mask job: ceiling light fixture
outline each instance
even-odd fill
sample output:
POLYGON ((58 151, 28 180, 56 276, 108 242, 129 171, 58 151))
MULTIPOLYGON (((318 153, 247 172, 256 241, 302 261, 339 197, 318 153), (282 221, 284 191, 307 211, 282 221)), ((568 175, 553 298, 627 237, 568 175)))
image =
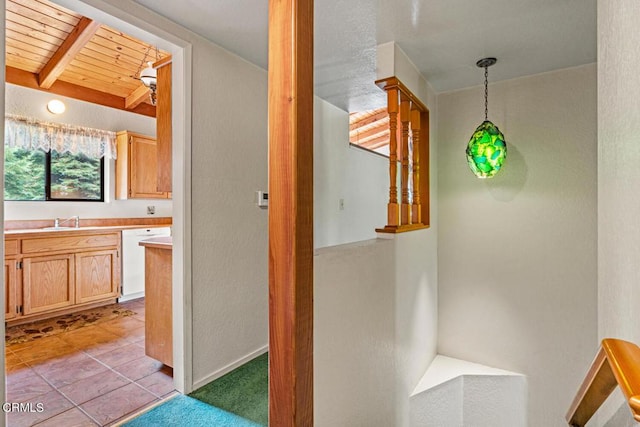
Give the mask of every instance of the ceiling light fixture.
POLYGON ((466 151, 467 162, 472 172, 479 178, 491 178, 500 170, 506 158, 507 150, 505 139, 498 127, 488 120, 488 67, 493 65, 497 62, 496 58, 489 57, 477 61, 476 65, 481 68, 484 68, 484 74, 485 118, 484 122, 477 127, 469 141, 466 151))
MULTIPOLYGON (((139 72, 139 78, 145 86, 150 89, 150 100, 152 105, 156 106, 157 96, 156 90, 157 86, 157 72, 155 68, 153 68, 153 64, 151 61, 145 62, 147 63, 147 67, 143 69, 142 68, 144 64, 151 49, 151 45, 149 45, 141 64, 138 70, 139 72)), ((156 46, 155 50, 156 58, 156 62, 158 59, 158 50, 156 46)))
POLYGON ((61 101, 56 99, 52 100, 50 100, 47 104, 47 109, 50 113, 55 114, 61 114, 65 112, 66 108, 65 104, 61 101))

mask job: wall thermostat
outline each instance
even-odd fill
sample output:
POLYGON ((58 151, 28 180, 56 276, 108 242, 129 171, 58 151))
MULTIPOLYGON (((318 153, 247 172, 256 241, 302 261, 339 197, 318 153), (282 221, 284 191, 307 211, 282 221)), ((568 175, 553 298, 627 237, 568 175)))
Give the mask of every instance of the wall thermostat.
POLYGON ((268 207, 268 192, 260 191, 256 191, 257 197, 257 205, 262 208, 264 208, 268 207))

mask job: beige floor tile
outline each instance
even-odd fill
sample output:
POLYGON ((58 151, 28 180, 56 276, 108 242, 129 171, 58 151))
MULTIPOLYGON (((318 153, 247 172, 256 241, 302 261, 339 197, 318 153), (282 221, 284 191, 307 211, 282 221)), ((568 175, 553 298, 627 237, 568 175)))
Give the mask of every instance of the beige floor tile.
POLYGON ((38 423, 53 417, 74 407, 74 405, 57 391, 53 391, 37 397, 30 402, 33 410, 24 412, 10 412, 7 414, 8 426, 15 427, 31 426, 38 423), (38 410, 38 405, 42 405, 40 410, 38 410))
POLYGON ((142 388, 135 384, 130 384, 89 401, 81 405, 80 408, 101 424, 106 424, 123 417, 156 400, 155 396, 142 388))
POLYGON ((76 408, 74 408, 46 420, 41 423, 37 424, 37 427, 88 427, 97 426, 98 424, 80 410, 76 408))
POLYGON ((69 385, 59 388, 59 391, 76 404, 79 405, 95 398, 127 385, 132 382, 112 370, 109 370, 81 380, 69 385))

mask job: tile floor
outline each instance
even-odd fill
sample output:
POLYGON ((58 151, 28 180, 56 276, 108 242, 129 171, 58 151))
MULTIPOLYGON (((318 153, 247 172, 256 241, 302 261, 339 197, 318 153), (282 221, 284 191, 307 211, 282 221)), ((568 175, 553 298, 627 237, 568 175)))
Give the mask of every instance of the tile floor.
POLYGON ((171 369, 146 356, 144 350, 144 299, 125 302, 121 305, 137 313, 132 316, 120 318, 28 342, 12 345, 6 349, 6 361, 7 403, 31 403, 35 409, 31 412, 8 412, 8 427, 36 426, 107 426, 117 422, 173 393, 174 389, 171 369), (38 411, 38 404, 42 404, 44 410, 38 411))

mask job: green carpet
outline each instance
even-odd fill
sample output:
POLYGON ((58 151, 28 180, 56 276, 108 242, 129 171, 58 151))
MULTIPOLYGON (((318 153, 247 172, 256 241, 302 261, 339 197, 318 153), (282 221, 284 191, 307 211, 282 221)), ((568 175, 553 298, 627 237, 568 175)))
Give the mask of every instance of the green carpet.
POLYGON ((130 421, 123 424, 123 427, 183 427, 187 426, 192 427, 259 427, 259 425, 230 413, 206 404, 198 400, 182 395, 180 395, 160 405, 130 421))
POLYGON ((267 427, 268 421, 268 354, 265 353, 214 381, 191 393, 190 396, 201 401, 267 427))

